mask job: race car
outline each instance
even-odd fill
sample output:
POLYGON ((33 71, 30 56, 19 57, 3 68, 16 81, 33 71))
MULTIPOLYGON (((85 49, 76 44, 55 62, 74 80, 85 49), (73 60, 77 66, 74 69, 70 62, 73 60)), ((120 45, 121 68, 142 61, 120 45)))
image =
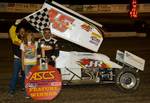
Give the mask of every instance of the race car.
POLYGON ((64 85, 81 84, 97 83, 101 84, 108 83, 116 83, 117 86, 122 90, 127 91, 131 91, 136 90, 139 85, 140 81, 140 78, 138 72, 139 70, 142 71, 144 70, 145 60, 127 51, 123 52, 122 53, 119 49, 116 54, 116 57, 117 63, 111 61, 109 57, 103 54, 97 53, 79 52, 73 51, 69 52, 65 51, 60 51, 59 57, 56 60, 56 68, 59 68, 62 76, 63 83, 64 85))

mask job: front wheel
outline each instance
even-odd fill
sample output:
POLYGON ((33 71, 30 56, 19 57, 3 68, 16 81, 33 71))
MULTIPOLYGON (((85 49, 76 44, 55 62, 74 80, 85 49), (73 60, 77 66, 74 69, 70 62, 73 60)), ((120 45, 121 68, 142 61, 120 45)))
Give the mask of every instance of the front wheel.
POLYGON ((138 73, 133 70, 125 69, 119 70, 121 72, 117 73, 116 74, 116 84, 119 88, 125 92, 133 91, 137 90, 138 86, 139 86, 140 80, 138 73))

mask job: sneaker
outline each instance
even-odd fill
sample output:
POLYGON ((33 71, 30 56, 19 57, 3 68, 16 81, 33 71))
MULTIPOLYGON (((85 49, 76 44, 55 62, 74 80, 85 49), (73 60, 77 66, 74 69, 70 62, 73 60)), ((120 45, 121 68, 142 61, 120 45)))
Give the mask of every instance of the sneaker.
POLYGON ((12 90, 11 89, 8 93, 9 96, 12 97, 14 96, 14 91, 12 90))
POLYGON ((28 99, 32 98, 29 96, 24 97, 27 99, 28 99))
POLYGON ((98 77, 96 77, 96 83, 99 83, 100 82, 100 78, 98 77))
POLYGON ((21 88, 21 91, 25 91, 25 88, 21 88))

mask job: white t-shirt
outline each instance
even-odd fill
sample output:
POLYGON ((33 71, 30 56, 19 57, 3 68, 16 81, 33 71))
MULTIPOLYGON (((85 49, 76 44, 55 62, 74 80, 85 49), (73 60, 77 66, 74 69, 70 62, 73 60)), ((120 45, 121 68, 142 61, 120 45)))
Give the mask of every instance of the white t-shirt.
POLYGON ((37 50, 38 44, 36 41, 35 44, 28 43, 30 44, 26 45, 23 43, 21 44, 20 48, 24 53, 24 65, 35 65, 37 62, 37 50))

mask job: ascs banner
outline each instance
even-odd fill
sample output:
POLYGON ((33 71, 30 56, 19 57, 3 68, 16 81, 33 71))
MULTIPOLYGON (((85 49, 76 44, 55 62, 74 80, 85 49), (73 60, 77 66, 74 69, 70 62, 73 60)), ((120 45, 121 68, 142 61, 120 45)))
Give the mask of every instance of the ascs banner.
POLYGON ((76 12, 72 11, 72 10, 65 7, 53 1, 51 2, 46 2, 44 3, 42 8, 36 12, 24 18, 28 21, 28 22, 40 32, 42 32, 43 28, 48 27, 50 28, 52 33, 57 36, 64 39, 77 44, 90 50, 97 52, 103 40, 102 33, 103 35, 102 25, 86 17, 81 15, 76 12))
POLYGON ((30 71, 26 77, 25 82, 26 91, 28 95, 29 96, 31 97, 35 100, 52 100, 60 93, 62 85, 62 82, 61 75, 57 69, 49 65, 47 70, 40 70, 40 66, 38 65, 36 66, 34 66, 30 71))

